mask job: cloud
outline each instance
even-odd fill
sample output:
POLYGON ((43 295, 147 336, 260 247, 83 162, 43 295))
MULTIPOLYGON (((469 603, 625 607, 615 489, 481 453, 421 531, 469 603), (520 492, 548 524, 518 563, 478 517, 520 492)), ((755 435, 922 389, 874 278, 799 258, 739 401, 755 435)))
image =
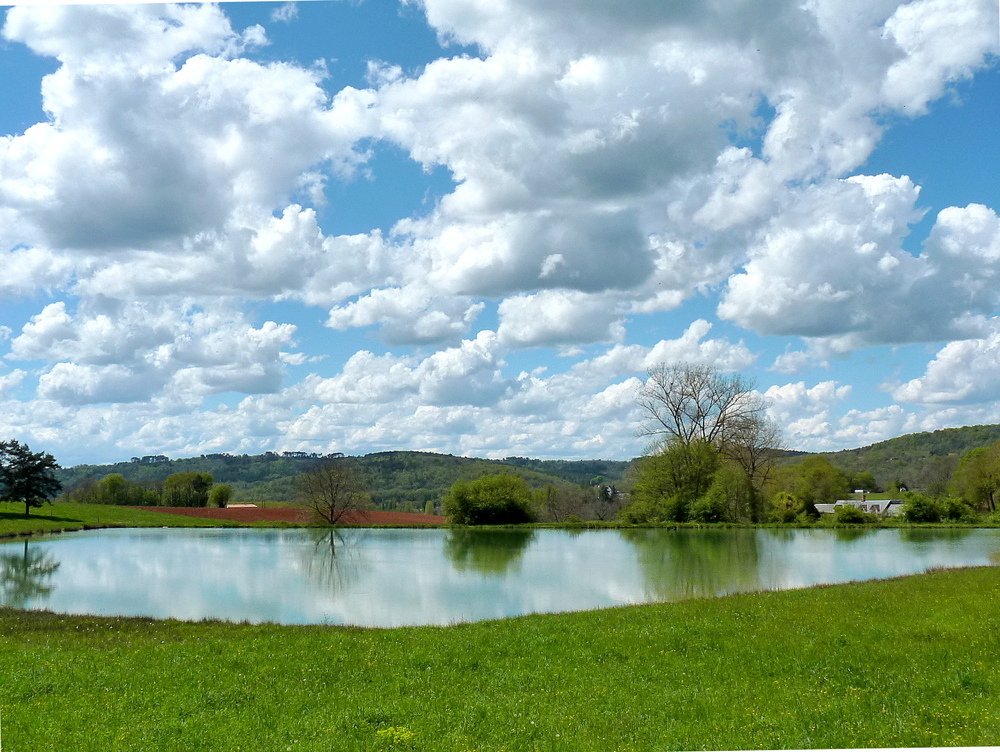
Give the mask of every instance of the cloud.
MULTIPOLYGON (((446 165, 458 184, 429 215, 399 222, 395 231, 412 244, 413 262, 407 272, 446 293, 506 298, 509 311, 523 306, 529 294, 625 290, 636 312, 663 310, 730 277, 720 314, 757 331, 825 337, 857 333, 847 347, 866 341, 912 341, 970 332, 958 307, 932 332, 902 332, 920 298, 951 283, 945 274, 917 286, 928 264, 902 251, 901 242, 917 218, 917 187, 905 176, 843 176, 866 160, 884 130, 875 115, 939 97, 947 85, 983 66, 996 45, 982 30, 996 13, 987 2, 965 2, 956 16, 945 19, 941 3, 872 3, 800 4, 775 0, 762 5, 644 4, 612 9, 603 2, 543 4, 525 0, 497 4, 468 0, 425 0, 426 16, 444 37, 482 46, 483 56, 439 59, 411 78, 398 71, 379 77, 374 109, 381 135, 398 143, 426 167, 446 165), (920 20, 942 24, 969 44, 959 53, 918 37, 920 20), (887 324, 868 323, 871 302, 887 299, 899 309, 887 324), (823 281, 825 271, 859 261, 863 279, 823 281), (925 71, 902 99, 897 90, 902 70, 919 65, 925 71), (754 148, 733 146, 725 128, 760 140, 754 148), (809 269, 821 247, 830 264, 809 269), (780 285, 761 294, 774 274, 780 285)), ((594 326, 595 337, 607 338, 607 328, 594 326)))
POLYGON ((383 404, 395 401, 406 395, 417 398, 418 404, 483 406, 495 403, 512 385, 500 375, 501 351, 494 332, 482 331, 474 339, 461 341, 460 345, 440 350, 422 359, 416 357, 376 356, 364 350, 352 356, 338 376, 319 382, 314 388, 316 396, 324 402, 342 402, 383 404))
POLYGON ((704 319, 698 319, 691 323, 679 339, 662 341, 653 346, 645 358, 646 368, 659 363, 684 363, 698 365, 706 365, 724 371, 739 371, 747 368, 754 362, 755 357, 742 342, 734 344, 727 340, 717 339, 704 340, 713 325, 704 319))
POLYGON ((920 0, 899 6, 886 22, 884 34, 905 52, 905 56, 893 63, 886 73, 884 89, 886 101, 914 116, 925 113, 928 103, 943 94, 944 82, 970 77, 982 63, 982 51, 987 50, 995 54, 1000 50, 997 33, 997 7, 993 3, 980 0, 920 0))
POLYGON ((75 316, 69 313, 64 302, 50 304, 28 322, 12 341, 8 360, 55 362, 39 378, 38 397, 74 405, 102 402, 148 401, 161 392, 173 395, 174 400, 196 404, 204 395, 234 391, 248 393, 274 392, 280 387, 284 371, 282 349, 291 345, 295 326, 267 321, 257 329, 246 322, 242 316, 219 306, 210 311, 193 306, 133 303, 105 300, 83 304, 75 316))
POLYGON ((342 330, 352 327, 366 327, 381 323, 379 338, 390 344, 423 344, 455 341, 465 334, 472 322, 484 307, 484 303, 474 303, 466 296, 450 297, 435 296, 414 286, 405 288, 389 288, 377 289, 353 302, 331 309, 327 324, 331 329, 342 330))
POLYGON ((851 395, 851 385, 841 385, 834 381, 825 381, 808 388, 804 382, 795 382, 769 388, 762 394, 769 404, 769 413, 782 429, 784 441, 789 447, 796 448, 815 446, 816 440, 825 441, 835 429, 832 412, 851 395))
POLYGON ((266 210, 290 196, 304 170, 323 162, 347 175, 362 157, 353 151, 361 113, 348 90, 329 102, 317 72, 282 63, 262 64, 230 56, 241 52, 250 32, 238 36, 217 6, 80 6, 13 8, 8 14, 3 34, 61 62, 60 67, 42 81, 43 105, 50 119, 0 143, 0 204, 15 210, 36 241, 56 249, 161 249, 201 233, 222 231, 246 209, 266 210))
POLYGON ((808 188, 795 207, 773 219, 751 250, 751 258, 742 272, 730 277, 718 308, 719 315, 762 334, 808 337, 813 348, 821 347, 820 338, 835 352, 873 344, 919 342, 973 336, 982 330, 985 315, 993 311, 999 299, 991 282, 1000 270, 1000 224, 994 212, 981 205, 944 209, 939 215, 919 258, 902 249, 902 240, 921 213, 915 207, 919 189, 907 178, 863 175, 808 188))
POLYGON ((26 372, 20 369, 16 369, 4 376, 0 376, 0 395, 4 395, 20 386, 27 374, 26 372))
POLYGON ((110 402, 115 403, 142 401, 148 400, 158 388, 163 386, 164 382, 151 368, 135 369, 116 364, 97 366, 62 362, 56 364, 39 378, 38 396, 43 399, 56 401, 64 405, 73 405, 110 402))
POLYGON ((3 35, 7 39, 24 43, 39 55, 54 57, 64 63, 97 67, 135 62, 154 65, 170 61, 190 51, 201 50, 214 54, 237 52, 240 39, 219 7, 208 5, 177 5, 162 7, 135 5, 118 6, 101 4, 86 7, 78 5, 36 7, 16 6, 7 12, 3 35))
POLYGON ((272 11, 271 18, 274 21, 283 22, 287 23, 298 16, 298 9, 297 2, 284 2, 272 11))
POLYGON ((74 276, 87 268, 86 262, 81 263, 44 249, 32 247, 14 247, 9 250, 0 250, 0 262, 4 271, 0 283, 0 297, 11 298, 31 296, 41 290, 50 291, 68 286, 74 276))
POLYGON ((924 375, 901 384, 892 390, 892 396, 896 401, 910 403, 982 403, 1000 399, 1000 324, 995 319, 990 321, 990 333, 985 337, 951 342, 944 346, 927 366, 924 375))
POLYGON ((613 298, 565 290, 548 290, 537 294, 508 297, 499 306, 500 323, 497 334, 501 342, 510 347, 526 347, 621 341, 625 336, 618 305, 613 298))

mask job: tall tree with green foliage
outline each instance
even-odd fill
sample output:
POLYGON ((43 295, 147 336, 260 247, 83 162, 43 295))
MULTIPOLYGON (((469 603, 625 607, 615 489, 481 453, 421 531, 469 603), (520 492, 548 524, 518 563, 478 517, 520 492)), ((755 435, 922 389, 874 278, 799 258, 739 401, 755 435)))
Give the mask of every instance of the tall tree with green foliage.
POLYGON ((763 504, 761 494, 757 492, 745 471, 736 462, 724 461, 713 476, 711 486, 703 497, 692 506, 692 517, 695 521, 706 522, 760 522, 763 517, 763 504))
POLYGON ((712 444, 702 438, 687 442, 674 438, 660 451, 639 460, 631 496, 633 502, 619 514, 623 521, 634 523, 657 521, 685 521, 689 518, 691 506, 708 491, 721 461, 720 455, 712 444))
POLYGON ((473 525, 498 525, 531 522, 536 517, 532 508, 532 492, 526 481, 515 475, 507 473, 485 475, 472 481, 458 480, 445 496, 443 502, 444 513, 456 524, 473 525))
POLYGON ((81 503, 142 506, 154 506, 160 504, 161 497, 159 492, 128 480, 119 473, 110 473, 100 480, 95 482, 88 479, 69 490, 63 495, 62 500, 81 503))
POLYGON ((960 497, 975 509, 986 509, 991 512, 996 510, 998 497, 1000 497, 1000 441, 988 446, 972 450, 963 457, 953 475, 950 487, 953 494, 960 497))
POLYGON ((209 504, 216 507, 224 508, 228 505, 232 498, 234 493, 233 488, 227 484, 217 484, 210 489, 209 496, 209 504))
POLYGON ((31 507, 38 507, 58 494, 61 489, 61 483, 55 478, 55 472, 59 467, 52 455, 45 452, 32 452, 28 446, 15 440, 0 441, 0 500, 25 504, 25 515, 29 515, 31 507))
POLYGON ((209 499, 209 493, 214 481, 211 473, 190 471, 169 475, 164 482, 163 500, 164 506, 190 507, 206 507, 209 499))
POLYGON ((818 512, 814 505, 818 503, 831 503, 850 494, 852 490, 850 477, 842 470, 834 466, 824 456, 811 456, 799 464, 785 470, 781 479, 782 488, 796 498, 809 515, 817 516, 818 512))
POLYGON ((854 474, 851 478, 850 484, 855 490, 859 489, 868 492, 878 492, 878 484, 873 474, 869 471, 865 470, 854 474))

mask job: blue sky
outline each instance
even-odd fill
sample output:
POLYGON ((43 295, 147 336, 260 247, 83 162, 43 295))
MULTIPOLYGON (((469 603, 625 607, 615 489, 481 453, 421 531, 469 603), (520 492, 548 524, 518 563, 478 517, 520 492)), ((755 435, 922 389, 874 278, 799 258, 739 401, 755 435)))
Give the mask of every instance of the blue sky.
POLYGON ((755 379, 791 449, 847 449, 909 432, 1000 421, 1000 249, 998 8, 994 0, 825 0, 760 4, 632 3, 628 13, 602 1, 481 0, 313 1, 208 5, 27 5, 4 9, 0 58, 0 255, 0 433, 52 452, 63 464, 114 461, 151 453, 182 457, 206 452, 427 450, 475 456, 628 459, 644 450, 634 398, 648 368, 659 363, 697 363, 755 379))

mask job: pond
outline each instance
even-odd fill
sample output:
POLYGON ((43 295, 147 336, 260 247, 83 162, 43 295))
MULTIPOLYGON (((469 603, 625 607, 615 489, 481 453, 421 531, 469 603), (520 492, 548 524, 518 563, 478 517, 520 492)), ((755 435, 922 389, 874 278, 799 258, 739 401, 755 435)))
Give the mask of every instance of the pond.
POLYGON ((993 564, 999 558, 1000 530, 785 530, 763 529, 683 530, 467 530, 351 529, 328 533, 313 530, 205 529, 117 529, 65 534, 42 539, 0 543, 0 604, 60 612, 302 624, 317 623, 389 626, 456 623, 542 612, 570 611, 895 576, 944 567, 993 564))

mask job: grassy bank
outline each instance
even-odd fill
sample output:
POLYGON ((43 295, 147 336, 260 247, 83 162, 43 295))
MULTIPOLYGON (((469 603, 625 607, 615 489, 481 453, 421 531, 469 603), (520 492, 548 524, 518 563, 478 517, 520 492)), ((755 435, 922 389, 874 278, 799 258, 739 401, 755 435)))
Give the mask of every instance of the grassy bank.
POLYGON ((32 510, 30 515, 25 515, 23 504, 0 503, 0 538, 12 536, 78 530, 90 527, 190 527, 223 526, 231 523, 132 509, 119 506, 55 502, 32 510))
POLYGON ((58 616, 0 610, 0 706, 5 752, 56 750, 323 750, 491 750, 619 750, 884 747, 998 744, 1000 737, 1000 569, 987 568, 938 572, 903 579, 563 615, 542 615, 453 627, 370 630, 329 627, 285 627, 58 616))

